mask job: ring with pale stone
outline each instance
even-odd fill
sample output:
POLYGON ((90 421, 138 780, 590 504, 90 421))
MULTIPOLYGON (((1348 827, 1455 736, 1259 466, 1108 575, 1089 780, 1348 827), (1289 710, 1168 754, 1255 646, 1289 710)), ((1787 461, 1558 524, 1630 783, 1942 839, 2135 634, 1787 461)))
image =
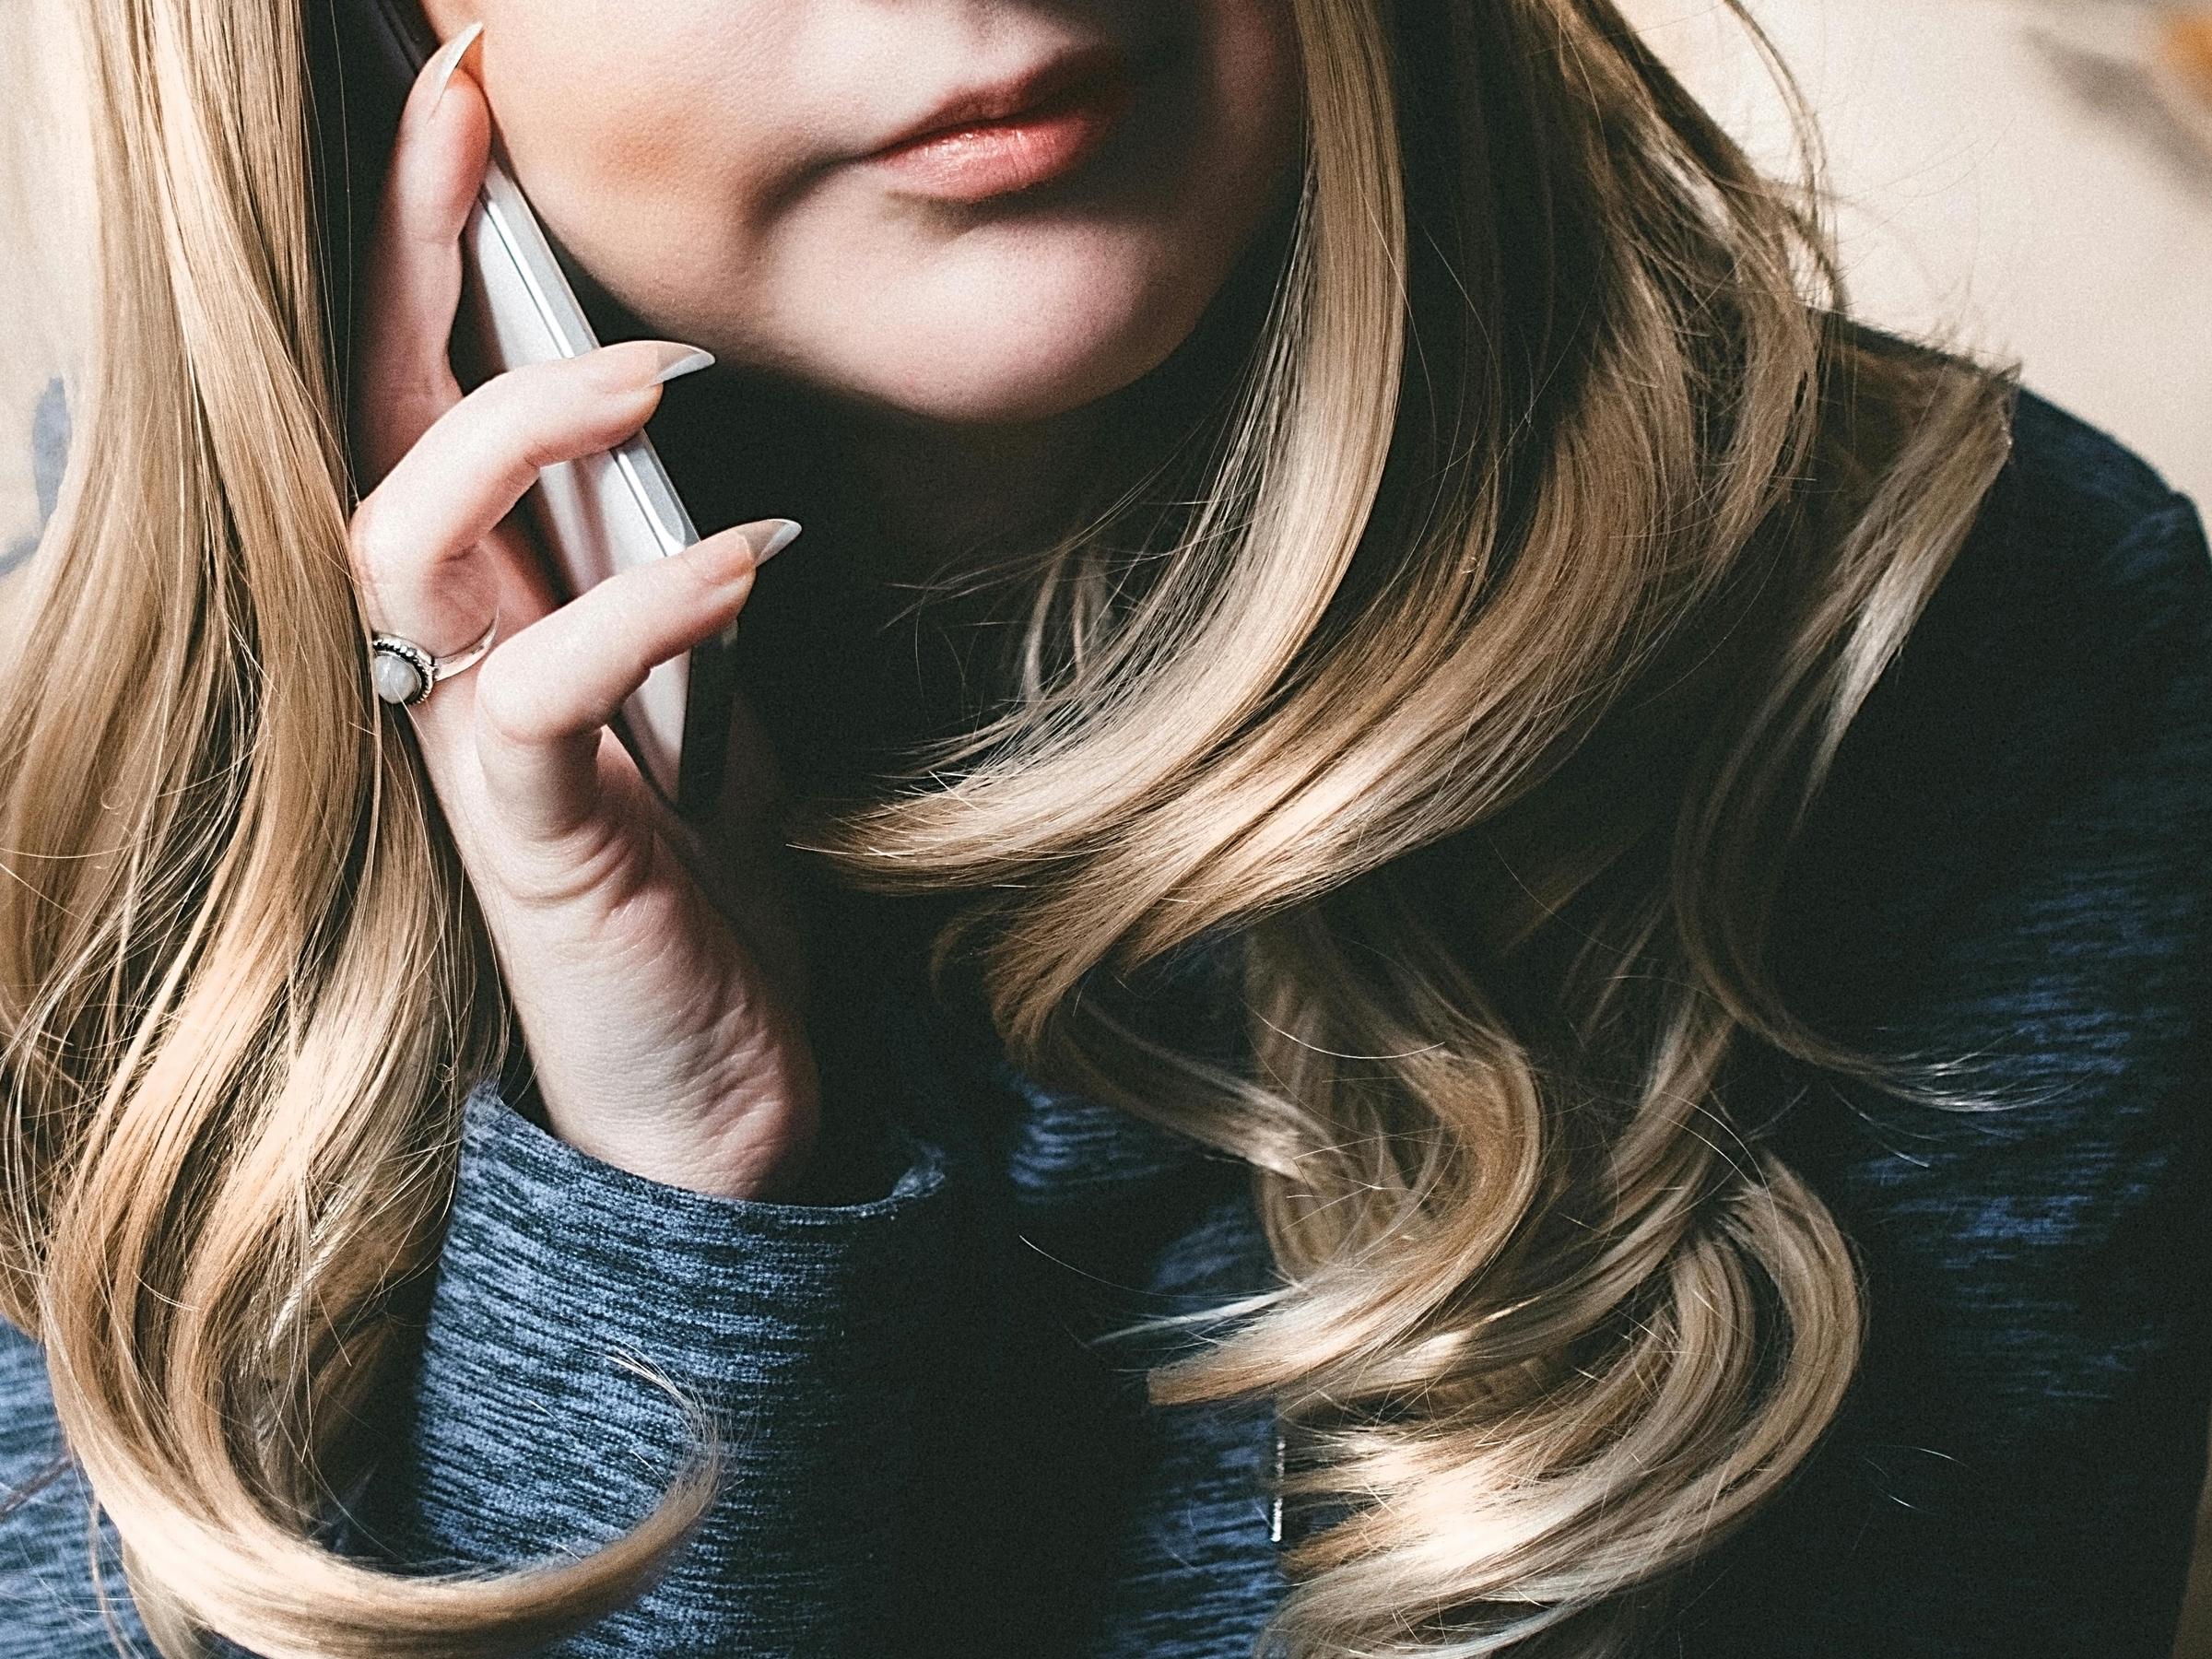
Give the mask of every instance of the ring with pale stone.
POLYGON ((402 706, 417 705, 425 700, 437 683, 473 667, 489 650, 499 627, 496 616, 476 641, 459 653, 440 659, 414 642, 394 635, 377 633, 371 638, 371 679, 376 695, 386 703, 402 706))

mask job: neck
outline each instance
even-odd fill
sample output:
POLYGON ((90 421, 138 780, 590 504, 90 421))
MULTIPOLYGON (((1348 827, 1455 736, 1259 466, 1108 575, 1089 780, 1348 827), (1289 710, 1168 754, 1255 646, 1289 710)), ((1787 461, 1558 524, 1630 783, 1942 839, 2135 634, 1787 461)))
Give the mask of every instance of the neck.
POLYGON ((1094 404, 1042 420, 1020 424, 955 427, 899 418, 851 413, 844 422, 841 469, 857 511, 885 545, 936 571, 984 549, 1016 547, 1038 540, 1075 498, 1083 481, 1083 460, 1101 454, 1110 425, 1100 406, 1094 404))
POLYGON ((978 655, 1004 641, 1004 630, 983 627, 996 597, 966 580, 1034 549, 1049 535, 1104 433, 1104 412, 1089 408, 1025 426, 953 426, 885 414, 739 369, 719 369, 673 383, 650 430, 701 532, 770 516, 791 516, 806 527, 799 542, 765 574, 741 621, 738 674, 793 785, 833 788, 896 766, 912 746, 955 729, 974 712, 967 700, 994 667, 978 655), (940 595, 918 606, 922 589, 940 595))
POLYGON ((769 515, 793 517, 806 526, 809 551, 834 541, 855 577, 897 585, 959 571, 1040 544, 1099 474, 1123 418, 1116 397, 1033 422, 984 425, 939 422, 866 406, 747 372, 717 371, 672 385, 652 431, 702 531, 769 515))

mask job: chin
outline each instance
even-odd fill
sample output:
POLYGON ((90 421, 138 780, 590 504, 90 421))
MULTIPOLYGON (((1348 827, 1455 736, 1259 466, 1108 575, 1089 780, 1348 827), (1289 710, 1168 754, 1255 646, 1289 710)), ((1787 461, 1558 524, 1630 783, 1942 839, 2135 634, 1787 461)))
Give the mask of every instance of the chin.
POLYGON ((1053 258, 961 261, 918 282, 880 290, 866 330, 851 330, 844 353, 846 388, 856 396, 923 418, 964 424, 1011 424, 1049 419, 1118 392, 1161 364, 1196 325, 1209 284, 1143 259, 1088 257, 1055 249, 1053 258))

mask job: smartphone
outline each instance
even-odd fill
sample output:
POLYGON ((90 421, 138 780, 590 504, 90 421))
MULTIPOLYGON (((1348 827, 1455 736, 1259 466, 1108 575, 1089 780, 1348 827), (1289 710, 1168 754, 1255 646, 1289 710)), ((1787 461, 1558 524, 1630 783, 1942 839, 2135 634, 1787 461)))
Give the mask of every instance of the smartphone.
MULTIPOLYGON (((462 236, 465 287, 455 328, 455 368, 470 384, 522 365, 588 353, 601 345, 548 239, 508 168, 495 130, 485 180, 462 236)), ((641 431, 608 452, 545 467, 525 502, 556 588, 568 599, 618 571, 679 552, 700 537, 650 439, 641 431)), ((680 814, 694 818, 710 811, 721 789, 735 692, 734 640, 726 634, 654 669, 623 709, 614 727, 645 776, 680 814)), ((438 45, 415 0, 371 0, 371 25, 402 96, 438 45)))

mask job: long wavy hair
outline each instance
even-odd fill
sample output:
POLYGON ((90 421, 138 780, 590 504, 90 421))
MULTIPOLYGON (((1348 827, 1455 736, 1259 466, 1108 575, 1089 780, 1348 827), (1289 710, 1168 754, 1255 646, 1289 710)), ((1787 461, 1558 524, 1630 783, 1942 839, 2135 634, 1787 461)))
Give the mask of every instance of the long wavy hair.
MULTIPOLYGON (((1760 1049, 1913 1091, 1935 1075, 1832 1041, 1783 1006, 1768 944, 1787 850, 1845 731, 1957 551, 2007 449, 2010 375, 1850 322, 1816 190, 1761 172, 1605 0, 1288 0, 1304 49, 1305 172, 1271 306, 1197 455, 1202 490, 1132 492, 1028 566, 1028 623, 990 718, 909 777, 819 816, 798 838, 847 883, 971 895, 939 947, 974 967, 1018 1064, 1246 1159, 1280 1277, 1153 1377, 1160 1403, 1271 1399, 1290 1440, 1287 1492, 1328 1517, 1287 1553, 1293 1586, 1263 1642, 1288 1656, 1623 1653, 1652 1587, 1757 1510, 1819 1441, 1853 1373, 1863 1314, 1851 1249, 1818 1197, 1727 1105, 1734 1066, 1760 1049), (1251 1022, 1241 1062, 1181 1044, 1146 1014, 1145 972, 1200 946, 1251 1022)), ((0 1311, 42 1341, 66 1441, 119 1533, 134 1596, 165 1653, 198 1653, 208 1630, 270 1655, 472 1655, 548 1641, 635 1595, 712 1498, 713 1461, 698 1462, 640 1527, 596 1554, 482 1574, 398 1577, 331 1550, 322 1523, 371 1456, 342 1429, 405 1363, 394 1295, 436 1256, 466 1088, 500 1065, 506 1024, 491 958, 408 745, 373 702, 345 547, 351 490, 322 241, 308 13, 289 0, 81 0, 99 256, 68 487, 17 595, 0 699, 0 996, 7 1111, 0 1140, 0 1311)))

